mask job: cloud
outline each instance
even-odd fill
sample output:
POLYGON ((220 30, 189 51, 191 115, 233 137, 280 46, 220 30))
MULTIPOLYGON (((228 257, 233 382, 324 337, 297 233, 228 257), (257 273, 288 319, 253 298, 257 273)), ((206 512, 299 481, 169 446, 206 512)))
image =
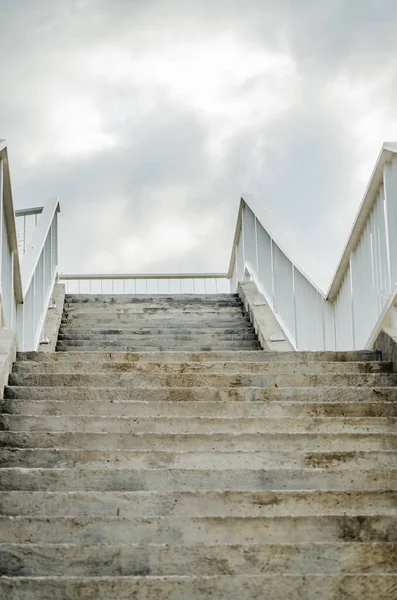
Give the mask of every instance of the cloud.
POLYGON ((255 0, 247 4, 241 0, 188 2, 148 0, 144 2, 89 0, 19 2, 13 4, 0 0, 5 51, 0 62, 0 136, 8 139, 15 200, 18 206, 38 204, 54 194, 61 197, 61 270, 66 271, 221 271, 227 268, 240 193, 250 191, 266 204, 291 240, 292 247, 301 247, 309 262, 316 262, 319 284, 326 285, 335 266, 382 141, 397 139, 397 124, 392 103, 396 93, 395 36, 397 5, 386 0, 379 11, 378 2, 293 0, 255 0))

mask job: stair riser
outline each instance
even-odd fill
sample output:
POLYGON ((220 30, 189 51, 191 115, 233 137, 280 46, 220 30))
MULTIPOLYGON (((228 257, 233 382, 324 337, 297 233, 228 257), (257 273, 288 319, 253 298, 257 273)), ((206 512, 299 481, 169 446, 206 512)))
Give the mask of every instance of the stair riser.
POLYGON ((397 403, 391 402, 362 403, 358 401, 349 403, 299 402, 254 402, 208 402, 204 401, 198 402, 193 401, 183 402, 159 402, 154 400, 145 402, 133 401, 97 401, 77 400, 63 401, 49 400, 45 401, 21 400, 4 400, 2 408, 2 413, 17 415, 23 414, 37 416, 82 416, 143 417, 184 417, 249 418, 260 417, 265 418, 302 417, 397 417, 397 403))
POLYGON ((109 387, 113 386, 126 387, 194 387, 198 386, 225 387, 302 387, 328 386, 333 387, 392 387, 397 385, 397 374, 391 374, 273 374, 242 374, 238 375, 224 374, 203 374, 199 373, 189 374, 140 373, 104 374, 93 373, 88 374, 22 374, 10 373, 9 386, 62 386, 73 387, 77 386, 96 387, 109 387))
POLYGON ((392 387, 371 389, 363 387, 358 389, 354 387, 314 388, 254 388, 245 388, 241 387, 231 388, 212 388, 208 387, 198 388, 165 388, 115 387, 67 387, 23 386, 17 387, 7 386, 4 391, 5 399, 45 400, 44 399, 71 401, 79 400, 84 402, 93 401, 109 402, 114 401, 140 401, 195 402, 209 401, 216 402, 233 402, 266 403, 270 401, 323 402, 333 403, 344 402, 397 402, 397 389, 392 387))
MULTIPOLYGON (((111 351, 130 353, 133 354, 151 352, 155 352, 159 353, 171 351, 179 352, 181 350, 192 353, 213 352, 233 352, 238 350, 230 346, 231 343, 221 342, 220 343, 228 345, 214 345, 210 347, 200 346, 192 347, 194 346, 179 343, 179 345, 173 349, 168 346, 167 347, 161 346, 148 348, 141 346, 115 346, 108 348, 111 351)), ((69 352, 77 353, 76 350, 82 353, 101 353, 108 347, 105 345, 101 345, 97 346, 61 346, 56 347, 56 353, 69 352)), ((261 348, 256 346, 254 347, 241 346, 241 343, 238 348, 248 352, 256 352, 261 351, 261 348)))
MULTIPOLYGON (((332 373, 337 375, 342 374, 357 374, 388 373, 392 371, 392 365, 388 362, 370 362, 366 363, 354 362, 344 363, 337 365, 331 362, 297 363, 288 362, 258 363, 227 362, 221 363, 214 362, 166 363, 120 362, 95 362, 95 373, 161 373, 236 374, 246 373, 293 374, 322 374, 332 373)), ((14 363, 13 373, 34 373, 85 374, 92 371, 93 366, 91 362, 72 361, 68 362, 40 362, 27 361, 14 363)))
POLYGON ((72 318, 79 317, 94 319, 106 317, 109 314, 113 319, 119 315, 125 316, 129 315, 137 317, 141 315, 147 319, 154 318, 163 318, 172 319, 176 322, 180 322, 184 319, 216 319, 241 318, 247 316, 242 306, 229 306, 216 308, 211 306, 191 306, 171 308, 160 306, 130 306, 126 305, 100 306, 78 306, 68 308, 63 314, 64 320, 72 318))
POLYGON ((159 298, 149 297, 143 299, 143 295, 139 298, 126 295, 123 297, 119 295, 106 298, 87 298, 87 301, 73 298, 74 299, 65 298, 64 310, 79 308, 86 310, 96 307, 106 308, 111 310, 115 307, 138 308, 155 308, 161 310, 172 309, 170 310, 192 308, 198 310, 204 309, 221 310, 236 307, 243 307, 243 303, 239 297, 211 299, 209 296, 203 299, 198 297, 192 298, 187 297, 159 298))
POLYGON ((67 329, 59 334, 58 339, 58 343, 74 345, 78 342, 87 341, 91 343, 95 341, 106 342, 119 342, 127 345, 144 344, 158 346, 167 345, 168 343, 181 342, 188 342, 192 345, 198 344, 209 345, 215 342, 238 342, 257 341, 257 337, 255 333, 236 332, 225 334, 218 333, 211 335, 196 334, 194 333, 184 334, 176 332, 164 334, 152 335, 132 334, 123 330, 114 330, 109 333, 98 333, 88 330, 82 330, 77 333, 69 333, 67 329))
POLYGON ((157 417, 108 417, 84 416, 38 417, 26 415, 10 415, 2 414, 0 418, 0 430, 11 431, 36 431, 67 432, 80 431, 110 433, 169 433, 173 434, 196 433, 271 433, 307 433, 311 431, 318 433, 331 433, 337 435, 341 433, 365 433, 369 430, 373 433, 397 433, 397 420, 393 418, 372 417, 366 418, 329 417, 303 418, 297 417, 287 418, 235 418, 175 417, 174 419, 157 417))
POLYGON ((378 515, 389 516, 395 515, 397 492, 362 491, 354 492, 328 491, 300 492, 233 492, 229 490, 225 492, 193 492, 189 493, 173 492, 102 492, 99 498, 98 492, 24 492, 18 491, 0 492, 0 508, 2 516, 60 517, 65 516, 83 517, 92 516, 109 518, 115 516, 126 518, 145 517, 150 518, 162 516, 188 518, 197 516, 204 517, 283 517, 338 516, 374 516, 378 515))
POLYGON ((360 470, 356 469, 343 471, 330 469, 318 470, 285 469, 279 470, 227 470, 221 471, 213 470, 174 470, 166 469, 138 470, 118 469, 111 471, 107 469, 92 470, 88 469, 4 469, 0 470, 0 485, 2 490, 65 491, 159 491, 229 490, 240 491, 311 490, 343 489, 348 490, 397 490, 397 470, 360 470))
POLYGON ((230 328, 224 327, 211 328, 193 327, 170 326, 157 328, 151 326, 141 327, 127 327, 127 323, 123 328, 117 327, 115 329, 108 327, 91 327, 89 328, 75 327, 65 323, 60 327, 60 333, 64 334, 78 335, 83 333, 86 338, 86 333, 99 334, 109 334, 122 332, 126 335, 131 335, 138 334, 142 336, 165 335, 194 335, 201 336, 222 335, 246 334, 255 333, 253 326, 247 322, 243 322, 230 328))
POLYGON ((395 525, 395 520, 391 517, 309 517, 297 518, 293 517, 277 518, 220 518, 216 517, 187 519, 175 518, 146 519, 98 518, 89 517, 83 518, 13 518, 1 517, 0 522, 0 537, 4 543, 75 543, 86 544, 111 542, 129 544, 140 543, 171 544, 249 544, 339 542, 343 540, 351 541, 378 542, 396 542, 397 535, 395 525))
POLYGON ((85 351, 103 350, 105 348, 123 351, 139 352, 147 350, 159 351, 172 349, 179 350, 184 349, 202 351, 245 349, 257 350, 261 348, 260 343, 254 340, 231 341, 223 341, 216 338, 207 341, 200 339, 196 341, 192 340, 178 340, 152 339, 150 340, 145 338, 137 341, 123 341, 122 339, 100 340, 59 340, 57 343, 57 351, 68 350, 76 350, 89 349, 85 351))
POLYGON ((184 307, 186 303, 209 304, 219 303, 226 304, 241 303, 239 294, 144 294, 127 293, 119 294, 99 294, 93 293, 91 294, 66 294, 65 299, 65 304, 80 304, 84 305, 101 302, 107 304, 121 303, 132 304, 145 304, 149 303, 166 304, 177 304, 181 303, 184 307))
POLYGON ((239 469, 243 470, 276 469, 331 468, 335 470, 366 469, 391 469, 397 466, 397 451, 381 452, 321 452, 317 453, 303 452, 238 452, 234 453, 224 452, 193 452, 189 453, 136 451, 42 449, 17 449, 3 448, 0 459, 0 466, 10 468, 68 468, 77 467, 95 469, 158 469, 162 468, 177 469, 239 469))
POLYGON ((286 545, 258 545, 253 548, 235 545, 175 546, 171 548, 166 546, 110 545, 74 546, 16 545, 0 544, 0 574, 12 576, 80 576, 135 576, 144 574, 154 576, 174 575, 181 576, 191 573, 198 575, 259 575, 263 573, 297 575, 356 573, 394 573, 397 569, 397 544, 386 543, 376 544, 341 543, 335 542, 330 544, 286 545))
MULTIPOLYGON (((102 450, 146 450, 162 452, 238 452, 242 451, 253 452, 264 449, 264 439, 263 434, 187 434, 183 435, 161 434, 111 434, 82 432, 64 433, 24 432, 8 432, 0 431, 0 446, 12 448, 52 448, 102 450)), ((397 450, 397 434, 323 434, 311 433, 309 434, 267 434, 266 439, 266 451, 285 451, 287 447, 290 452, 328 452, 361 451, 359 452, 397 450)))
POLYGON ((239 294, 218 293, 200 294, 197 293, 159 294, 116 293, 88 293, 80 293, 76 294, 68 293, 65 297, 65 303, 80 303, 85 304, 95 302, 114 303, 115 301, 128 304, 153 302, 160 303, 177 303, 181 302, 183 305, 187 302, 208 303, 212 304, 216 302, 228 303, 241 302, 239 294))
POLYGON ((147 318, 145 315, 131 316, 120 314, 111 315, 110 312, 108 316, 87 317, 81 316, 63 316, 61 322, 61 327, 65 329, 73 329, 77 328, 88 329, 117 329, 122 328, 127 330, 136 329, 144 330, 149 329, 160 329, 166 332, 172 332, 176 330, 187 329, 195 332, 201 329, 212 331, 215 336, 217 332, 224 329, 246 330, 252 328, 252 324, 248 317, 243 315, 237 316, 228 315, 224 317, 214 318, 207 315, 203 318, 188 316, 177 319, 163 315, 158 315, 154 318, 147 318))
POLYGON ((18 360, 31 360, 35 362, 60 362, 73 360, 77 361, 94 362, 114 361, 121 362, 203 362, 223 362, 227 361, 240 362, 297 362, 339 362, 375 361, 380 360, 380 353, 369 351, 347 352, 269 352, 258 351, 254 353, 241 351, 229 352, 203 352, 193 353, 176 351, 155 353, 157 352, 130 353, 116 352, 94 352, 88 353, 76 351, 73 355, 67 356, 57 353, 29 352, 18 352, 18 360))
POLYGON ((62 321, 67 321, 71 319, 89 319, 94 320, 98 318, 118 318, 119 316, 130 317, 136 320, 141 319, 147 321, 167 318, 175 323, 191 318, 195 320, 200 319, 215 319, 219 316, 220 320, 229 319, 243 319, 248 321, 248 315, 243 305, 233 305, 224 307, 213 307, 209 305, 198 306, 192 305, 185 306, 167 307, 152 305, 95 305, 88 307, 79 304, 66 306, 62 316, 62 321))
POLYGON ((237 600, 279 600, 284 597, 290 600, 337 600, 344 598, 354 600, 373 600, 377 598, 392 598, 397 585, 397 576, 393 574, 389 575, 374 575, 310 576, 232 576, 218 576, 211 578, 182 577, 181 579, 168 578, 146 578, 147 570, 145 576, 136 578, 72 579, 5 579, 0 581, 0 595, 9 600, 54 600, 55 598, 83 600, 156 600, 202 600, 206 598, 237 600))

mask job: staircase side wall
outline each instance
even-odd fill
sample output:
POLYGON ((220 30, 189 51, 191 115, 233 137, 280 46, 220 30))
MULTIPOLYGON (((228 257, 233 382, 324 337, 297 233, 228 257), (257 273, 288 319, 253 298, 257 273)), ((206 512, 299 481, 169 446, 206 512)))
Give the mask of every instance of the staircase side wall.
POLYGON ((264 301, 258 294, 257 288, 254 282, 244 282, 238 284, 238 293, 244 304, 245 308, 249 315, 263 349, 266 351, 290 352, 293 348, 284 334, 273 314, 269 307, 265 304, 258 304, 258 297, 262 303, 264 301))

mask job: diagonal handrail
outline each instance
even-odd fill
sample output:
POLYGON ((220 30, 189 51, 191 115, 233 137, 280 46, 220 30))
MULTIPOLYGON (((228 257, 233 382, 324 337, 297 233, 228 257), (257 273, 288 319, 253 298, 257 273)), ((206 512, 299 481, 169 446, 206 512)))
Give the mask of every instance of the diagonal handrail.
POLYGON ((14 290, 16 302, 19 303, 23 302, 23 296, 21 272, 20 262, 18 254, 18 247, 13 199, 6 141, 0 140, 0 160, 2 164, 3 194, 3 205, 4 215, 6 223, 8 242, 10 249, 15 253, 13 262, 14 276, 14 290))
POLYGON ((41 339, 44 322, 58 270, 57 235, 57 221, 56 216, 60 209, 58 198, 47 202, 44 207, 29 209, 15 213, 13 201, 6 140, 0 140, 0 198, 1 202, 0 219, 1 275, 1 298, 2 324, 17 331, 18 349, 23 350, 36 350, 41 339), (19 254, 16 221, 19 212, 21 216, 42 214, 35 229, 30 248, 21 260, 19 254))
POLYGON ((293 346, 298 349, 343 349, 367 347, 372 344, 377 331, 389 320, 397 301, 396 291, 397 277, 397 143, 384 143, 380 153, 337 269, 327 292, 322 291, 299 265, 296 259, 296 250, 290 252, 288 242, 270 217, 268 212, 251 196, 245 195, 241 198, 229 268, 229 275, 234 285, 243 279, 246 272, 256 281, 267 302, 293 346), (258 249, 262 243, 262 254, 258 249))

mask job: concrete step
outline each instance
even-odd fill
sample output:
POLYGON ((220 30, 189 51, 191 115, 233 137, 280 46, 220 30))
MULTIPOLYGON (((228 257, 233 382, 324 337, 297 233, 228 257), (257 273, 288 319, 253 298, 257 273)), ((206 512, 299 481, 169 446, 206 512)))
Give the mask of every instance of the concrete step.
POLYGON ((78 315, 87 316, 103 316, 107 314, 116 315, 116 314, 157 316, 161 314, 171 317, 178 322, 180 316, 197 317, 201 318, 207 316, 217 318, 220 314, 222 317, 235 316, 240 316, 245 314, 245 310, 243 304, 235 305, 210 304, 197 306, 192 304, 187 304, 179 306, 169 305, 147 304, 120 304, 116 303, 109 305, 88 303, 84 305, 78 304, 71 304, 65 307, 64 314, 66 317, 78 315))
POLYGON ((83 334, 83 337, 87 337, 87 334, 116 334, 121 333, 131 335, 149 336, 158 335, 185 335, 192 336, 233 335, 239 334, 243 335, 255 333, 254 327, 247 322, 244 322, 233 327, 204 328, 200 327, 191 328, 187 327, 133 327, 125 325, 114 329, 110 327, 92 327, 88 328, 78 327, 73 327, 73 324, 62 324, 60 328, 60 334, 76 335, 83 334))
POLYGON ((294 575, 338 575, 342 573, 391 574, 397 570, 397 544, 385 542, 360 543, 354 542, 333 542, 329 543, 242 545, 231 544, 201 545, 176 545, 96 544, 0 544, 0 575, 13 577, 54 576, 95 577, 99 573, 104 577, 148 576, 177 576, 198 575, 202 576, 243 575, 283 574, 294 575))
POLYGON ((252 324, 248 316, 242 313, 239 315, 223 315, 215 316, 207 313, 201 317, 193 313, 182 315, 177 319, 166 314, 160 313, 153 317, 148 317, 142 314, 134 315, 126 315, 123 313, 109 313, 102 315, 70 315, 64 312, 61 323, 61 327, 70 327, 97 328, 101 327, 112 328, 145 328, 149 327, 174 330, 181 328, 186 328, 194 330, 202 327, 216 331, 223 328, 237 328, 252 327, 252 324))
POLYGON ((62 323, 67 324, 73 323, 90 325, 105 322, 117 323, 124 322, 130 325, 144 326, 163 326, 163 324, 168 324, 174 326, 196 326, 200 323, 211 328, 211 325, 222 326, 233 326, 233 323, 246 324, 252 324, 248 314, 240 308, 232 308, 227 311, 213 311, 209 309, 205 311, 200 311, 195 309, 185 312, 181 310, 169 311, 150 309, 138 309, 130 311, 121 307, 117 312, 109 309, 77 310, 70 312, 64 312, 62 316, 62 323))
MULTIPOLYGON (((227 346, 221 346, 215 345, 207 348, 205 347, 194 347, 180 343, 179 342, 178 350, 182 349, 184 351, 193 353, 196 352, 225 351, 233 351, 233 348, 230 348, 230 344, 227 346)), ((117 347, 115 346, 109 349, 127 353, 139 353, 147 351, 147 347, 141 346, 123 346, 117 347)), ((90 353, 95 352, 99 353, 107 348, 106 344, 95 347, 96 346, 79 346, 78 349, 81 353, 90 353)), ((57 346, 56 351, 57 353, 68 352, 73 352, 78 348, 75 346, 63 346, 61 347, 57 346)), ((151 347, 150 350, 160 353, 163 352, 172 351, 172 348, 161 346, 157 347, 151 347)), ((249 352, 249 351, 256 352, 261 349, 257 347, 244 347, 243 350, 249 352)), ((237 351, 242 348, 234 348, 237 351)))
POLYGON ((190 321, 195 322, 202 321, 217 322, 219 327, 223 321, 237 321, 243 324, 252 324, 243 306, 235 306, 224 309, 215 309, 211 307, 198 308, 193 306, 189 307, 166 309, 153 306, 125 306, 121 305, 109 307, 107 306, 99 306, 81 307, 77 305, 64 311, 62 315, 62 324, 69 324, 75 322, 94 321, 102 318, 117 320, 121 319, 139 321, 143 327, 158 323, 162 323, 165 319, 168 323, 172 320, 175 326, 179 326, 190 321))
POLYGON ((116 307, 122 306, 128 308, 140 307, 147 308, 153 308, 165 310, 170 309, 188 310, 192 307, 198 310, 209 308, 216 311, 236 307, 243 307, 244 304, 239 296, 220 296, 212 298, 198 295, 162 296, 145 296, 111 295, 99 297, 98 296, 84 299, 72 298, 66 296, 64 306, 66 311, 70 308, 81 308, 88 309, 94 307, 106 308, 111 310, 116 307))
POLYGON ((0 489, 4 491, 8 490, 57 491, 190 491, 205 490, 211 491, 228 490, 241 491, 286 490, 322 490, 333 489, 356 490, 397 490, 397 469, 342 469, 322 468, 258 470, 234 469, 225 470, 207 469, 122 469, 95 469, 77 468, 0 468, 0 489))
POLYGON ((78 430, 73 432, 65 432, 0 431, 0 447, 17 448, 52 448, 100 450, 146 450, 164 452, 237 452, 241 451, 252 452, 263 450, 266 443, 265 451, 316 452, 343 452, 356 451, 361 452, 397 450, 397 433, 342 433, 334 434, 314 433, 284 433, 266 434, 266 439, 262 433, 231 434, 227 433, 166 434, 142 433, 138 434, 124 433, 103 433, 83 432, 78 430))
POLYGON ((50 517, 63 516, 82 517, 86 516, 119 517, 125 518, 170 516, 183 518, 196 516, 243 517, 261 517, 360 516, 396 516, 397 491, 345 491, 328 489, 323 491, 316 490, 306 491, 216 491, 166 492, 134 491, 130 492, 102 491, 99 495, 97 491, 0 491, 0 507, 2 516, 50 517))
POLYGON ((393 574, 305 575, 257 575, 187 576, 152 577, 145 574, 144 576, 124 577, 48 577, 4 578, 0 580, 0 595, 9 600, 53 600, 57 598, 80 600, 164 600, 201 600, 205 598, 236 600, 278 600, 285 597, 289 600, 344 600, 375 600, 392 598, 397 588, 397 575, 393 574))
POLYGON ((318 402, 270 401, 266 402, 188 401, 171 402, 152 400, 148 401, 88 400, 84 399, 80 400, 72 399, 66 401, 51 399, 36 400, 8 399, 2 402, 1 413, 17 415, 28 414, 38 417, 43 416, 93 416, 98 415, 105 416, 138 418, 143 417, 201 417, 245 418, 264 417, 268 418, 297 417, 397 417, 397 402, 384 402, 379 399, 373 403, 356 401, 352 402, 318 402))
POLYGON ((397 450, 359 452, 355 451, 319 452, 289 451, 289 450, 274 452, 268 451, 204 452, 187 452, 131 450, 95 450, 51 448, 11 448, 3 447, 0 458, 0 467, 13 468, 70 468, 74 467, 96 469, 126 468, 131 469, 202 469, 207 470, 238 469, 243 470, 276 469, 330 468, 343 470, 355 468, 368 469, 387 469, 397 466, 397 450))
POLYGON ((149 335, 133 334, 119 330, 113 330, 109 333, 96 333, 88 329, 84 330, 82 329, 77 333, 69 333, 66 329, 59 333, 58 342, 73 344, 75 340, 104 341, 117 341, 126 345, 130 344, 141 343, 145 345, 163 346, 175 342, 190 342, 194 344, 211 345, 214 341, 218 342, 229 341, 235 342, 252 340, 257 341, 257 337, 255 333, 242 333, 238 332, 226 334, 219 333, 207 335, 187 334, 183 334, 176 332, 169 334, 160 333, 159 335, 149 335))
POLYGON ((124 330, 128 332, 132 330, 141 330, 146 331, 149 324, 152 330, 158 330, 163 334, 172 334, 182 330, 189 330, 194 334, 201 330, 206 330, 210 335, 214 335, 223 330, 228 330, 232 329, 236 332, 252 331, 252 324, 244 318, 231 320, 193 320, 189 319, 178 321, 178 327, 175 327, 175 320, 166 321, 165 319, 154 321, 147 321, 142 318, 138 320, 116 318, 118 319, 94 319, 90 320, 82 319, 78 319, 62 320, 60 327, 62 332, 75 329, 88 330, 100 330, 104 329, 119 330, 124 330))
POLYGON ((167 517, 148 518, 96 517, 0 517, 0 538, 3 543, 68 543, 91 544, 99 543, 148 544, 254 544, 339 542, 343 540, 349 541, 374 542, 396 542, 397 535, 394 516, 375 516, 259 517, 255 518, 225 517, 197 517, 193 518, 167 517))
POLYGON ((233 351, 217 352, 197 352, 193 353, 182 351, 154 352, 149 351, 138 353, 108 351, 96 352, 82 352, 76 351, 67 356, 61 353, 25 352, 19 352, 17 356, 18 361, 52 362, 77 361, 102 362, 106 361, 125 362, 179 362, 252 362, 312 362, 341 362, 375 361, 380 360, 380 353, 371 351, 335 352, 265 352, 261 350, 256 352, 233 351))
POLYGON ((167 304, 184 306, 187 304, 210 304, 219 303, 227 305, 242 304, 239 294, 66 294, 65 299, 65 304, 88 304, 90 305, 94 303, 116 304, 167 304))
POLYGON ((1 414, 0 419, 0 430, 9 431, 21 431, 68 432, 79 431, 111 433, 169 433, 173 434, 196 433, 280 433, 302 433, 314 431, 318 433, 382 433, 397 432, 397 419, 393 417, 254 417, 237 418, 211 417, 149 417, 93 416, 86 415, 80 416, 67 415, 56 416, 15 415, 1 414))
POLYGON ((197 402, 209 401, 220 402, 233 402, 266 403, 272 401, 310 402, 315 403, 321 402, 328 403, 351 402, 362 403, 397 402, 397 387, 376 387, 372 388, 360 387, 304 387, 298 388, 288 387, 282 388, 206 387, 174 387, 170 388, 162 387, 133 387, 129 386, 121 387, 97 387, 75 386, 71 387, 41 386, 7 386, 3 392, 6 399, 44 400, 48 399, 57 400, 102 401, 106 402, 119 401, 140 401, 197 402))
MULTIPOLYGON (((95 362, 95 373, 122 373, 126 372, 163 373, 230 373, 234 374, 249 373, 297 373, 304 374, 327 373, 359 373, 363 374, 374 373, 387 373, 392 372, 392 362, 347 362, 343 363, 329 362, 271 362, 244 363, 235 361, 225 362, 185 362, 181 363, 169 362, 148 363, 127 361, 121 362, 111 361, 95 362)), ((89 361, 71 361, 49 362, 21 361, 14 364, 13 373, 90 373, 93 369, 93 363, 89 361)))
POLYGON ((243 301, 238 297, 225 296, 212 299, 193 295, 189 296, 181 294, 179 297, 175 296, 167 297, 153 296, 147 295, 146 298, 142 295, 140 296, 116 295, 100 298, 99 296, 83 299, 65 297, 64 309, 66 310, 77 308, 89 309, 95 307, 106 308, 110 310, 115 307, 137 308, 155 308, 161 310, 180 310, 193 308, 198 311, 202 309, 210 309, 218 311, 235 307, 244 307, 243 301))
POLYGON ((87 350, 88 351, 108 349, 115 349, 120 351, 139 352, 151 349, 155 351, 169 350, 174 349, 178 350, 185 349, 189 351, 238 350, 257 350, 261 348, 259 341, 247 341, 243 340, 239 341, 224 341, 215 339, 206 341, 204 340, 189 340, 185 341, 181 340, 146 339, 131 341, 119 339, 105 340, 59 340, 57 344, 57 351, 66 351, 70 349, 74 351, 77 349, 81 351, 87 350))
POLYGON ((29 374, 11 373, 9 379, 9 386, 72 387, 113 387, 141 387, 145 388, 170 387, 199 387, 203 386, 216 387, 277 387, 346 387, 395 387, 397 383, 397 374, 386 373, 352 374, 339 374, 329 373, 317 374, 281 373, 277 374, 267 373, 240 374, 186 373, 108 373, 104 374, 92 372, 88 374, 29 374))

